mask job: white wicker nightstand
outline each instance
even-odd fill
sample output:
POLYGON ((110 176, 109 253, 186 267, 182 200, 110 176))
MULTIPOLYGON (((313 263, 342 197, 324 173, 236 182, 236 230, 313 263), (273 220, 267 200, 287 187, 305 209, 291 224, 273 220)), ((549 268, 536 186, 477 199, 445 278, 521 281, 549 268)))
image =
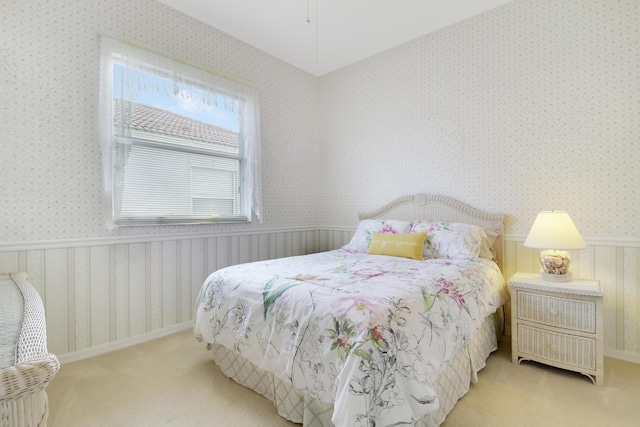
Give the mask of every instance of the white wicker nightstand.
POLYGON ((565 369, 579 372, 587 376, 598 386, 602 386, 604 382, 603 355, 603 294, 598 281, 577 279, 564 283, 555 283, 542 280, 538 274, 516 273, 508 281, 512 291, 512 321, 512 362, 518 364, 523 360, 530 360, 565 369))

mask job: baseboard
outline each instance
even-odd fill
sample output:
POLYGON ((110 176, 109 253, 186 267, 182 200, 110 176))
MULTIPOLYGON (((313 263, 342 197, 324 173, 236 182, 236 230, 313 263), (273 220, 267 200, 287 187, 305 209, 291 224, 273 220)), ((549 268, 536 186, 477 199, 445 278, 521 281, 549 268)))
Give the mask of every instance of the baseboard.
POLYGON ((604 356, 607 357, 626 361, 640 364, 640 354, 638 353, 619 350, 615 349, 607 348, 605 346, 604 352, 604 356))
POLYGON ((77 351, 58 355, 56 354, 61 364, 70 363, 132 346, 179 332, 193 327, 193 321, 188 321, 166 327, 125 339, 95 346, 77 351))

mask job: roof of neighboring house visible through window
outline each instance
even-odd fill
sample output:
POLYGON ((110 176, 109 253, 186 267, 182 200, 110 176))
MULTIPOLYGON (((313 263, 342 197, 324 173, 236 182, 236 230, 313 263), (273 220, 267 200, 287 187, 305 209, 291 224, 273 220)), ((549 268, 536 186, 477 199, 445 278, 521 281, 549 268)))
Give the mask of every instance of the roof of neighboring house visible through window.
MULTIPOLYGON (((238 133, 216 126, 195 120, 157 108, 142 104, 136 103, 132 103, 133 107, 131 129, 141 131, 164 135, 178 138, 182 138, 232 147, 238 147, 239 137, 238 133)), ((114 110, 117 111, 120 100, 117 98, 114 99, 114 110)), ((117 126, 119 115, 114 113, 114 121, 117 126)))

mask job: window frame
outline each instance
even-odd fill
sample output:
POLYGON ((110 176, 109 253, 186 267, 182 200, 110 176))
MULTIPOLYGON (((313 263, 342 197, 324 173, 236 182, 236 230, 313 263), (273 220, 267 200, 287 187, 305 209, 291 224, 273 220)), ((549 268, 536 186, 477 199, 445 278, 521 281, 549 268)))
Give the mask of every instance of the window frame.
MULTIPOLYGON (((109 203, 109 212, 106 219, 108 228, 133 225, 192 224, 252 222, 254 218, 262 222, 259 119, 257 90, 252 87, 122 42, 106 37, 101 38, 101 76, 100 99, 101 141, 103 156, 104 194, 109 203), (238 185, 239 197, 233 199, 241 206, 239 214, 223 215, 168 215, 122 216, 122 195, 124 191, 125 163, 122 159, 132 147, 145 147, 206 156, 211 158, 230 159, 238 161, 238 185), (119 117, 118 128, 115 121, 113 87, 114 64, 172 80, 177 90, 178 84, 204 91, 213 98, 229 99, 236 103, 240 119, 238 135, 238 154, 210 151, 175 143, 181 137, 160 135, 155 139, 152 133, 126 128, 124 116, 119 117)), ((193 182, 189 181, 191 210, 194 204, 193 182)), ((193 166, 189 166, 188 175, 191 180, 193 166)), ((132 102, 129 98, 118 102, 132 102)))

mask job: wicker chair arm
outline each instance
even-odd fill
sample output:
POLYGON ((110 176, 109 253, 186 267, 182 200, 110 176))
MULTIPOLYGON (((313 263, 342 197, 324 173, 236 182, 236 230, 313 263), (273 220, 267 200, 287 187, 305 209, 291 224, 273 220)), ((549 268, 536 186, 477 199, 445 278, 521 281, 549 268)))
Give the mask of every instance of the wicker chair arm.
POLYGON ((43 354, 41 359, 26 361, 0 370, 0 402, 11 401, 36 392, 46 387, 59 370, 60 364, 56 356, 52 354, 43 354))

